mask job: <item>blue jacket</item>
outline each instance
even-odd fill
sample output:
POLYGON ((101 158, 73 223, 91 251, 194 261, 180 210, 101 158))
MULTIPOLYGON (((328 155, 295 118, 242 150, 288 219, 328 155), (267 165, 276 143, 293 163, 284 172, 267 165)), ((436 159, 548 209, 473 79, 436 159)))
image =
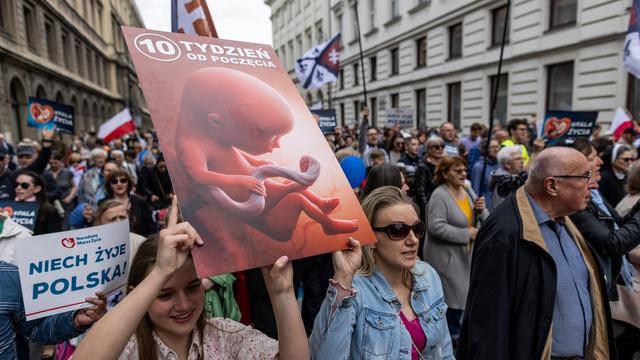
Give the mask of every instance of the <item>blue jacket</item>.
POLYGON ((17 267, 0 260, 0 285, 2 289, 0 293, 0 360, 14 360, 19 358, 16 345, 16 331, 20 332, 28 341, 49 344, 55 344, 77 336, 84 331, 73 326, 74 312, 68 312, 27 322, 21 292, 21 287, 17 267))
MULTIPOLYGON (((337 291, 331 286, 317 316, 309 342, 312 359, 402 359, 411 360, 412 342, 409 334, 398 316, 401 304, 381 272, 376 270, 371 276, 356 275, 353 280, 353 286, 357 291, 355 295, 342 299, 332 315, 331 310, 336 301, 337 291)), ((444 302, 442 286, 438 275, 434 269, 426 263, 418 261, 412 270, 414 278, 414 287, 411 293, 411 306, 419 318, 427 339, 427 344, 423 353, 426 359, 453 359, 451 341, 446 320, 447 307, 444 302)))

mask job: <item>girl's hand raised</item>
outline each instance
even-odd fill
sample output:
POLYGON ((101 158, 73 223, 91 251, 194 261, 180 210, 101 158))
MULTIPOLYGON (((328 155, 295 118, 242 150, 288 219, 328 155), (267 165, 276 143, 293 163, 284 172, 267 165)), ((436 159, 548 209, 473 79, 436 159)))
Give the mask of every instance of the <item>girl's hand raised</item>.
POLYGON ((178 223, 178 207, 177 198, 175 195, 172 200, 172 204, 168 215, 167 228, 161 231, 159 237, 159 244, 157 258, 154 267, 164 275, 170 275, 182 266, 189 255, 192 248, 196 245, 202 245, 203 241, 197 232, 188 222, 178 223))

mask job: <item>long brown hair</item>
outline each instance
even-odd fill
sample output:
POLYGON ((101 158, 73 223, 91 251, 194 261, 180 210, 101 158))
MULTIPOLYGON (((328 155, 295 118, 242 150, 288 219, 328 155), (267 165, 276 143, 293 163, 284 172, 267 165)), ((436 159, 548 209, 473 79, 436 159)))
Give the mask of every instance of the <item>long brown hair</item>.
MULTIPOLYGON (((139 248, 135 256, 132 261, 128 281, 128 292, 132 291, 135 287, 141 283, 148 274, 155 262, 158 249, 158 239, 157 235, 151 235, 139 248)), ((158 357, 156 346, 153 335, 153 324, 148 314, 145 314, 143 319, 138 325, 135 332, 138 350, 138 358, 141 360, 156 360, 158 357)), ((196 327, 198 329, 201 345, 203 342, 203 337, 206 320, 206 315, 204 309, 197 320, 196 327)), ((203 358, 202 347, 200 349, 200 358, 203 358)))

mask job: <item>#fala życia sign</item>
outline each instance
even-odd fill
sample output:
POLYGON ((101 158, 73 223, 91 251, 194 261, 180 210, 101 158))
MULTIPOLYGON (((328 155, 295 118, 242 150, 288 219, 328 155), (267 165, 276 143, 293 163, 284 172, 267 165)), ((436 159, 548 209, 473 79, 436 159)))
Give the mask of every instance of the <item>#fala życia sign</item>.
POLYGON ((57 131, 69 134, 74 134, 74 118, 75 110, 73 106, 71 106, 44 99, 29 97, 27 107, 28 112, 27 121, 27 126, 36 128, 57 129, 57 131))
POLYGON ((337 118, 335 109, 328 109, 326 110, 310 110, 313 116, 321 130, 323 134, 333 134, 337 125, 337 118))
POLYGON ((33 231, 35 227, 35 223, 37 218, 40 206, 38 202, 20 202, 9 200, 0 200, 0 212, 5 214, 15 222, 33 231))
POLYGON ((108 296, 126 286, 129 266, 129 224, 127 220, 120 222, 76 230, 48 234, 18 239, 16 243, 16 261, 19 271, 25 314, 28 321, 39 318, 91 306, 93 305, 84 301, 88 297, 94 297, 97 291, 105 292, 108 296))
POLYGON ((552 145, 560 143, 570 139, 574 139, 580 137, 587 137, 591 136, 599 112, 585 111, 549 111, 545 114, 545 118, 542 129, 542 137, 547 140, 547 145, 552 145))

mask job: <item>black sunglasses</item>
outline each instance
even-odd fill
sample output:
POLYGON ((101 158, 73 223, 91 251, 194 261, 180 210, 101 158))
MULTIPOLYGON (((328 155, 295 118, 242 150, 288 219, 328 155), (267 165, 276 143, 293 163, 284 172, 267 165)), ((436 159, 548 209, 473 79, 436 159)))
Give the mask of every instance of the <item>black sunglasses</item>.
POLYGON ((424 222, 420 221, 412 225, 407 225, 403 223, 396 223, 388 225, 384 227, 373 227, 373 230, 379 232, 384 232, 390 239, 395 240, 403 240, 408 236, 410 231, 413 231, 414 235, 419 238, 423 236, 426 230, 426 226, 424 222))
POLYGON ((435 145, 428 146, 431 148, 436 149, 443 149, 444 147, 444 145, 437 144, 435 145))
POLYGON ((25 190, 29 189, 31 186, 31 184, 27 182, 16 182, 15 186, 16 188, 19 187, 25 190))
POLYGON ((117 185, 118 183, 123 184, 128 184, 128 179, 124 178, 119 178, 117 179, 113 179, 109 182, 113 185, 117 185))

